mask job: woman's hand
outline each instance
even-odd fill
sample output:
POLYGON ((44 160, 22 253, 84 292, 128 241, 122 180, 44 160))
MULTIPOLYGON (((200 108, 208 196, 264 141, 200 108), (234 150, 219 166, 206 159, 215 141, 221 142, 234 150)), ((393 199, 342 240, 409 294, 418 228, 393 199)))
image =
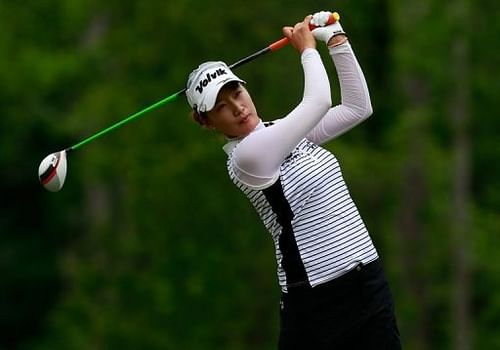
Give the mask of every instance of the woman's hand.
POLYGON ((314 37, 309 28, 309 24, 311 20, 312 16, 308 14, 303 21, 298 23, 293 27, 288 26, 283 28, 283 32, 284 36, 290 40, 290 44, 300 53, 301 53, 308 48, 316 49, 316 41, 314 37))
POLYGON ((319 41, 324 41, 329 47, 333 47, 341 44, 347 41, 347 37, 338 19, 332 24, 328 25, 327 26, 328 22, 332 15, 332 13, 328 11, 322 11, 315 13, 312 17, 311 22, 316 28, 312 30, 313 36, 319 41))

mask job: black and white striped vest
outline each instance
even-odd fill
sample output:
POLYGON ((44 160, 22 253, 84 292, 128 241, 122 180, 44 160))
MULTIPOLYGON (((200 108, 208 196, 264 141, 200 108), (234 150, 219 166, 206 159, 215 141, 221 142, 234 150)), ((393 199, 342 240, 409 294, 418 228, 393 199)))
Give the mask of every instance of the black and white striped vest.
POLYGON ((344 181, 338 161, 331 152, 309 141, 304 139, 282 163, 278 180, 271 186, 263 190, 255 190, 245 185, 236 178, 232 166, 232 156, 237 146, 230 152, 227 164, 229 176, 239 189, 243 191, 257 211, 262 221, 274 240, 279 284, 284 292, 294 286, 303 285, 316 286, 340 276, 349 271, 360 262, 367 264, 379 257, 361 217, 344 181))

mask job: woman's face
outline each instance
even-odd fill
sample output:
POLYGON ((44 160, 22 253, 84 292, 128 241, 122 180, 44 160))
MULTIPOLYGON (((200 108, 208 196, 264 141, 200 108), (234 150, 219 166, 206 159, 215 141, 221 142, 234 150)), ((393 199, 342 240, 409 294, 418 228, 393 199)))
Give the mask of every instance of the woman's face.
POLYGON ((228 83, 219 91, 215 106, 212 110, 207 113, 206 127, 213 128, 218 130, 228 137, 235 138, 245 136, 255 129, 260 121, 252 100, 247 90, 240 83, 228 83))

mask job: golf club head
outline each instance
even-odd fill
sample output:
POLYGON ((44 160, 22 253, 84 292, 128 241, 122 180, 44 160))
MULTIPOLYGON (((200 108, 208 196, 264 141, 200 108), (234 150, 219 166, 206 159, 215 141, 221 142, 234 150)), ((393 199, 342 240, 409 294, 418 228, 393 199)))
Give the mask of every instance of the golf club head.
POLYGON ((46 189, 52 192, 56 192, 60 190, 64 183, 66 176, 67 168, 67 164, 66 151, 62 151, 53 153, 44 158, 40 164, 38 171, 38 174, 40 182, 46 189))

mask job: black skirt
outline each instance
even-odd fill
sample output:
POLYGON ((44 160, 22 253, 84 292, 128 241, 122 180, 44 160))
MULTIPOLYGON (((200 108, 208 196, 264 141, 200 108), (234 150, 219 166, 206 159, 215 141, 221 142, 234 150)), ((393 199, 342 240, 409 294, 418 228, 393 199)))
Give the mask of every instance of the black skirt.
POLYGON ((289 289, 287 293, 282 293, 281 300, 279 350, 305 349, 401 349, 399 332, 396 323, 393 298, 380 262, 377 260, 366 265, 360 264, 349 272, 335 279, 315 287, 303 286, 289 289))

